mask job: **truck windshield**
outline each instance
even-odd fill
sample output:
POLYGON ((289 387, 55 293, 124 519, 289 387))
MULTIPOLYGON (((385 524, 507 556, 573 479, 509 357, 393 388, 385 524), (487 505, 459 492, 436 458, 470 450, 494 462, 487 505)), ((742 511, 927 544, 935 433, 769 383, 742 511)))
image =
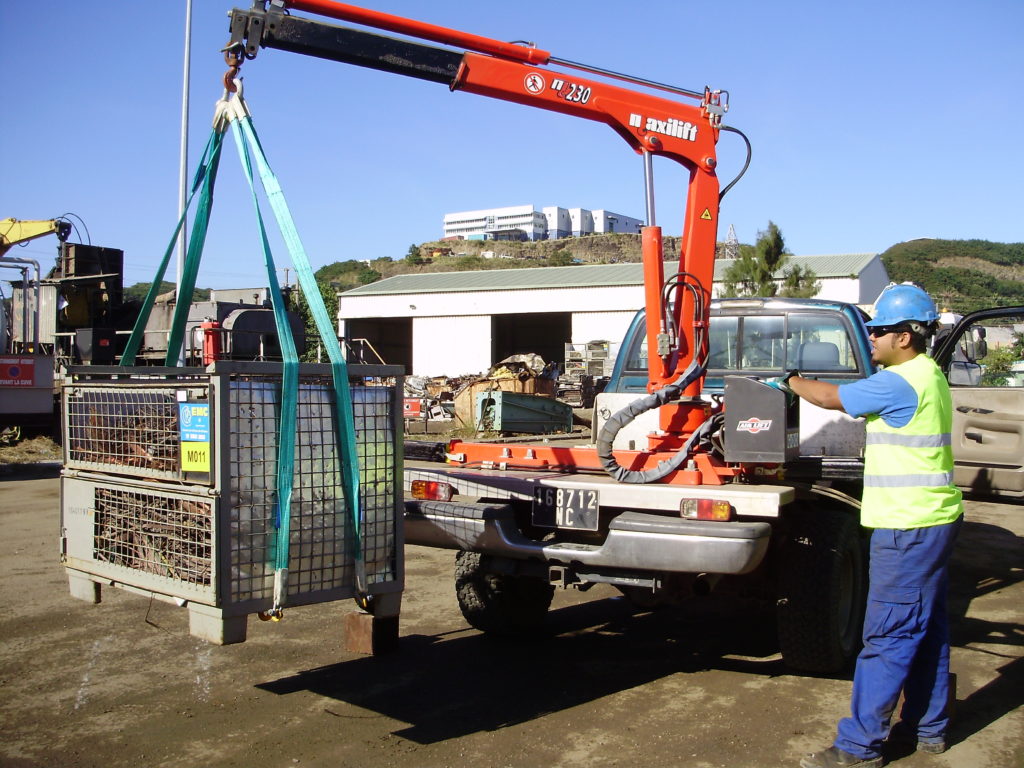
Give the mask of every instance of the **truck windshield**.
POLYGON ((755 371, 798 369, 804 371, 835 372, 853 372, 857 370, 857 362, 848 332, 841 318, 835 315, 807 313, 791 313, 787 315, 721 316, 712 318, 709 348, 709 369, 720 371, 746 370, 755 371))

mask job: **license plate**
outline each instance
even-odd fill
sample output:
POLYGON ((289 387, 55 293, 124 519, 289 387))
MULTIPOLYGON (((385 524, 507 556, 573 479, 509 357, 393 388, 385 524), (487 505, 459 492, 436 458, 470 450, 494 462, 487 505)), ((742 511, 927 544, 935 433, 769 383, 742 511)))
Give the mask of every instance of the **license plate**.
POLYGON ((541 527, 560 528, 593 531, 598 530, 599 496, 597 490, 545 487, 537 487, 534 491, 532 518, 534 524, 541 527))

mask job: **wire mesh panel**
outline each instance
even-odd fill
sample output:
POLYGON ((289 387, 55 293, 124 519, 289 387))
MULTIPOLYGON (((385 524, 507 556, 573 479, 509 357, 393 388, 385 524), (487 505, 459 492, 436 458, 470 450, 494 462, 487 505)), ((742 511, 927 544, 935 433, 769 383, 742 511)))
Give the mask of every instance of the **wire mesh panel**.
POLYGON ((362 546, 369 584, 391 581, 397 578, 394 505, 401 492, 396 486, 396 473, 399 451, 394 415, 399 407, 395 389, 381 386, 353 387, 353 407, 356 427, 357 449, 360 461, 360 502, 363 520, 362 531, 362 546))
POLYGON ((217 500, 200 489, 203 495, 188 493, 186 489, 163 488, 154 483, 129 483, 120 477, 115 480, 98 475, 79 477, 62 477, 61 509, 64 562, 67 566, 118 583, 164 595, 215 604, 217 573, 216 549, 217 527, 217 500))
POLYGON ((165 496, 138 490, 122 488, 96 487, 94 498, 94 537, 93 550, 95 560, 191 584, 210 585, 212 581, 213 534, 213 505, 209 502, 177 496, 165 496))
POLYGON ((182 476, 178 395, 180 386, 144 387, 111 381, 67 387, 64 393, 66 466, 143 477, 177 479, 182 476))
MULTIPOLYGON (((354 580, 354 525, 342 488, 342 459, 334 416, 334 392, 330 377, 304 377, 299 387, 293 484, 290 506, 289 565, 289 595, 353 588, 354 580)), ((229 420, 231 476, 232 599, 240 601, 272 597, 277 524, 277 420, 280 388, 278 381, 246 376, 231 381, 229 420)), ((396 524, 396 388, 358 381, 352 390, 354 421, 360 465, 360 503, 362 512, 363 553, 370 585, 397 579, 396 524)))

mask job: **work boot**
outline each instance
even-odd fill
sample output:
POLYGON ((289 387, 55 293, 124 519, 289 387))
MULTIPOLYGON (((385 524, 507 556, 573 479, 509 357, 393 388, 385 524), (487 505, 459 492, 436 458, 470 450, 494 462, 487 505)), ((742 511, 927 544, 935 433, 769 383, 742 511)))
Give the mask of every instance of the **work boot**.
POLYGON ((859 758, 836 747, 832 746, 822 751, 810 754, 801 759, 800 764, 801 768, 881 768, 884 764, 884 758, 880 756, 869 758, 859 758))
POLYGON ((915 728, 902 721, 899 721, 892 726, 887 741, 891 743, 911 744, 916 742, 916 750, 931 754, 943 754, 947 748, 945 739, 941 737, 929 739, 923 739, 918 736, 915 728))

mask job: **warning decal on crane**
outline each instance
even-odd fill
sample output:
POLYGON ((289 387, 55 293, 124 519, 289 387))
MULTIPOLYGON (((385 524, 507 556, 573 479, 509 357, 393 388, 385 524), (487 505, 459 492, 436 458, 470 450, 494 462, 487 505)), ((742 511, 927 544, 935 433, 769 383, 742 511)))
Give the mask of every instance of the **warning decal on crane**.
POLYGON ((540 74, 532 73, 527 75, 524 81, 524 86, 527 91, 533 94, 540 94, 545 90, 546 86, 545 80, 540 74))
POLYGON ((700 217, 702 220, 706 220, 710 221, 713 217, 709 209, 705 208, 700 217))

